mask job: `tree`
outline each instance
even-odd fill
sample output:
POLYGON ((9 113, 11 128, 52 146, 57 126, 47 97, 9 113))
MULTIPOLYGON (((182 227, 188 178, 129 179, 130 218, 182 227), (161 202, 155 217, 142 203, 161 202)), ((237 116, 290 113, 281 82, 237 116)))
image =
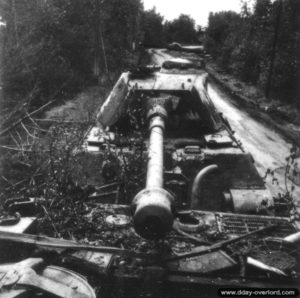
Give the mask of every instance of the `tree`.
POLYGON ((212 55, 215 58, 219 60, 223 67, 227 67, 230 63, 230 56, 236 46, 235 41, 236 31, 240 26, 241 20, 240 16, 236 13, 231 11, 215 13, 210 13, 208 23, 208 27, 206 31, 206 40, 205 45, 207 49, 212 55))
POLYGON ((1 4, 6 25, 3 29, 4 40, 3 45, 3 68, 2 73, 4 96, 8 105, 25 100, 29 101, 33 107, 41 104, 45 98, 60 87, 67 77, 71 77, 71 72, 70 65, 63 55, 61 47, 56 37, 57 26, 61 25, 63 13, 44 2, 31 0, 27 1, 21 0, 16 0, 12 1, 2 0, 1 4))
POLYGON ((163 18, 160 14, 156 12, 156 8, 155 7, 150 10, 146 11, 143 12, 142 19, 142 29, 144 33, 143 43, 146 45, 158 46, 162 46, 163 42, 164 42, 163 27, 163 18))
POLYGON ((189 15, 181 14, 178 18, 172 21, 169 21, 165 23, 165 37, 168 42, 174 42, 191 43, 195 43, 197 40, 197 32, 195 26, 195 22, 189 15))
POLYGON ((50 99, 54 95, 58 97, 70 93, 75 93, 88 84, 93 83, 95 60, 98 68, 97 75, 104 73, 108 70, 115 72, 126 66, 131 53, 133 43, 140 38, 141 33, 140 26, 140 15, 142 11, 142 4, 140 0, 130 0, 126 1, 118 0, 45 0, 41 1, 33 0, 0 0, 1 16, 6 24, 5 28, 1 27, 3 39, 2 58, 2 65, 1 69, 5 102, 6 106, 14 106, 25 100, 28 104, 29 110, 39 106, 50 99))
POLYGON ((206 47, 219 64, 228 71, 236 75, 243 80, 248 82, 255 83, 263 89, 268 91, 270 95, 284 101, 291 101, 300 106, 300 101, 298 100, 300 93, 299 87, 300 73, 300 58, 299 54, 300 50, 300 3, 296 0, 288 0, 284 1, 280 0, 273 1, 267 0, 255 0, 253 10, 250 10, 247 1, 244 1, 241 13, 225 12, 210 14, 208 27, 206 31, 206 47))

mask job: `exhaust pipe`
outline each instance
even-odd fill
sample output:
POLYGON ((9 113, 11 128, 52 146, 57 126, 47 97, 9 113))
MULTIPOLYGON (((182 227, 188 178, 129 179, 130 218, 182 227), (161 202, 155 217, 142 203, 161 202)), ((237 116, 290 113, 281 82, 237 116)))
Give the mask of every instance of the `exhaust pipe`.
POLYGON ((199 199, 199 195, 203 186, 203 181, 206 176, 215 171, 218 169, 218 166, 214 164, 212 165, 210 165, 202 169, 196 176, 193 182, 192 189, 191 199, 190 208, 193 209, 197 208, 199 199))
POLYGON ((172 195, 163 188, 163 173, 164 169, 163 160, 163 146, 165 123, 167 113, 163 105, 158 103, 162 99, 152 99, 154 104, 148 113, 150 135, 148 153, 147 177, 146 182, 146 188, 136 195, 132 203, 134 211, 133 221, 135 230, 139 235, 147 239, 157 239, 165 237, 168 232, 172 229, 173 223, 173 205, 174 199, 172 195))

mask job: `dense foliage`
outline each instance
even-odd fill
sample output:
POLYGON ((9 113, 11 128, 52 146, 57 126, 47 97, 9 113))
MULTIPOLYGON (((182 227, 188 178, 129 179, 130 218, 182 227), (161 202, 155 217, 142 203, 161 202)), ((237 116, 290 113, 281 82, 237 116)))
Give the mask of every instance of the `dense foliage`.
POLYGON ((161 46, 171 41, 186 42, 194 42, 196 37, 195 22, 189 16, 183 15, 171 22, 164 23, 164 18, 154 9, 145 11, 141 0, 0 0, 1 22, 6 25, 0 27, 0 37, 2 41, 1 56, 1 73, 3 90, 2 109, 7 108, 11 109, 26 103, 31 110, 40 106, 51 99, 63 97, 70 92, 74 93, 89 84, 99 81, 104 84, 112 78, 113 74, 132 66, 136 62, 134 52, 140 42, 145 44, 161 46))
POLYGON ((274 97, 287 102, 293 102, 300 106, 300 89, 299 85, 300 75, 300 2, 296 0, 278 0, 274 1, 268 0, 256 0, 252 9, 245 0, 241 13, 227 12, 211 13, 209 17, 209 22, 206 34, 206 47, 217 61, 226 71, 230 72, 245 81, 260 85, 264 90, 266 95, 274 97))
POLYGON ((191 17, 187 15, 181 14, 178 18, 172 21, 167 21, 164 25, 165 38, 167 42, 174 42, 187 43, 193 43, 197 42, 197 34, 195 22, 191 17))
POLYGON ((155 8, 152 9, 144 12, 143 15, 143 19, 142 23, 144 35, 143 38, 143 45, 158 46, 162 47, 161 46, 164 42, 164 29, 163 22, 164 18, 158 13, 157 13, 155 8))
MULTIPOLYGON (((194 43, 198 41, 201 30, 197 32, 194 20, 187 15, 181 15, 173 21, 167 21, 154 9, 145 11, 141 0, 40 0, 0 0, 1 22, 6 25, 0 27, 2 44, 1 53, 1 84, 3 88, 2 110, 27 103, 32 110, 53 98, 59 98, 69 92, 76 92, 83 87, 98 80, 105 84, 112 74, 130 66, 134 63, 133 51, 140 42, 150 46, 164 46, 169 42, 194 43)), ((245 0, 240 13, 228 12, 210 13, 206 36, 206 47, 213 57, 224 69, 245 81, 259 85, 264 89, 266 94, 299 105, 300 86, 298 82, 300 77, 300 3, 296 0, 256 0, 252 8, 245 0)))
POLYGON ((190 44, 198 42, 198 33, 196 29, 195 19, 194 21, 189 15, 182 14, 177 18, 171 21, 164 21, 164 18, 154 9, 143 12, 143 20, 142 22, 144 35, 143 42, 145 45, 163 47, 167 45, 168 43, 177 42, 185 44, 190 44))
POLYGON ((121 1, 117 0, 102 1, 96 0, 0 0, 0 7, 2 19, 5 26, 1 26, 1 35, 3 39, 2 58, 2 84, 4 88, 5 104, 15 105, 15 102, 30 101, 32 107, 39 106, 53 96, 57 96, 69 91, 76 92, 80 88, 96 78, 100 79, 130 63, 131 53, 134 44, 139 37, 139 24, 142 5, 140 0, 121 1))

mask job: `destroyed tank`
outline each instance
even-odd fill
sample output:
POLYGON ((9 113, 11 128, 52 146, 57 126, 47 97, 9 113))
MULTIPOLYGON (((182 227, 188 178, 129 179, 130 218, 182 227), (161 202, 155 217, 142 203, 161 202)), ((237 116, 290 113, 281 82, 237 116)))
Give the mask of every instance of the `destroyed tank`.
MULTIPOLYGON (((172 228, 175 211, 185 209, 223 211, 244 214, 274 215, 274 204, 272 196, 256 170, 251 154, 245 151, 239 141, 235 138, 228 121, 217 111, 207 93, 207 74, 203 68, 203 60, 193 61, 182 59, 166 60, 160 69, 155 67, 141 68, 135 71, 123 73, 98 113, 98 126, 92 129, 87 138, 88 150, 99 151, 109 142, 111 148, 116 151, 120 150, 130 152, 130 141, 136 132, 140 133, 143 143, 143 149, 147 155, 147 172, 144 178, 145 188, 135 195, 131 204, 134 211, 134 220, 135 228, 140 235, 146 238, 160 238, 165 236, 172 228)), ((104 175, 108 172, 104 169, 104 175)))
MULTIPOLYGON (((0 297, 188 297, 215 297, 229 295, 249 296, 256 293, 261 296, 279 295, 281 290, 287 290, 293 296, 298 296, 300 260, 300 233, 288 215, 284 217, 277 214, 276 202, 256 169, 252 156, 235 137, 228 120, 216 109, 207 92, 208 76, 202 59, 172 59, 164 62, 161 67, 155 66, 142 67, 123 73, 98 111, 97 124, 87 131, 83 144, 83 148, 92 161, 101 161, 92 170, 102 165, 87 184, 91 190, 85 188, 87 195, 80 196, 75 203, 82 207, 82 214, 78 208, 73 212, 83 218, 84 225, 78 227, 81 236, 78 241, 54 238, 38 235, 28 229, 16 232, 16 226, 0 228, 1 247, 0 282, 0 297)), ((32 211, 36 200, 27 200, 21 204, 32 211)), ((10 206, 19 207, 21 202, 9 201, 10 206)), ((69 228, 74 228, 70 218, 65 218, 69 228)), ((19 218, 8 218, 9 223, 14 222, 19 218)), ((76 147, 74 154, 83 152, 76 147)), ((20 219, 24 221, 34 219, 26 217, 20 219)))
MULTIPOLYGON (((137 174, 133 171, 128 174, 136 177, 136 184, 122 196, 119 190, 117 197, 107 198, 102 203, 129 205, 134 229, 139 236, 151 241, 160 241, 170 238, 174 231, 188 241, 192 242, 194 246, 185 245, 179 250, 176 241, 163 263, 171 274, 168 280, 184 284, 214 286, 243 286, 247 287, 270 286, 297 284, 299 264, 299 252, 297 248, 300 239, 299 234, 288 217, 276 217, 273 197, 256 169, 252 155, 244 149, 240 141, 236 139, 228 121, 215 107, 207 92, 208 76, 202 59, 177 59, 166 60, 161 67, 155 66, 140 67, 132 71, 123 73, 99 111, 97 117, 97 126, 90 129, 85 140, 85 149, 94 154, 100 154, 108 149, 117 156, 120 152, 137 163, 138 157, 144 157, 143 171, 137 174)), ((120 169, 112 159, 108 158, 105 162, 102 171, 108 182, 115 182, 120 169)), ((105 198, 98 194, 99 202, 105 198)))

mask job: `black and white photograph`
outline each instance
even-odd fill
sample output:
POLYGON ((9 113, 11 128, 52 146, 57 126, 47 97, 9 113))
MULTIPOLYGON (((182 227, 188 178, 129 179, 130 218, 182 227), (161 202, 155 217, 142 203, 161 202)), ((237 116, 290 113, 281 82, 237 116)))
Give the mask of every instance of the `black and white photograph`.
POLYGON ((0 0, 0 298, 187 298, 242 297, 300 297, 300 0, 0 0))

